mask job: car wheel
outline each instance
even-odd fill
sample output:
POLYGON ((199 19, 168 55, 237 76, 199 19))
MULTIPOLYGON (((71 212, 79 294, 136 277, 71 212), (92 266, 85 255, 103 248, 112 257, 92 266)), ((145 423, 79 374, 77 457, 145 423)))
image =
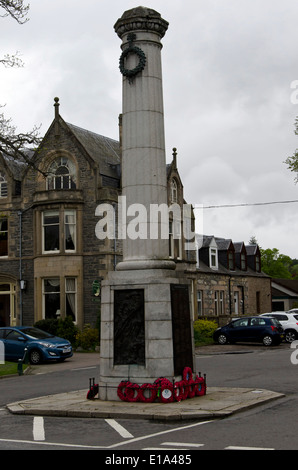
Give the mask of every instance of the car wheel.
POLYGON ((226 335, 222 334, 220 334, 218 338, 218 343, 222 345, 226 344, 228 341, 226 335))
POLYGON ((33 365, 39 364, 41 362, 42 358, 42 357, 41 353, 37 350, 36 349, 31 351, 30 350, 29 357, 30 363, 33 365))
POLYGON ((267 335, 263 337, 263 344, 266 346, 271 346, 273 344, 273 340, 271 336, 269 335, 267 335))
POLYGON ((297 336, 295 331, 293 330, 289 330, 285 331, 285 341, 289 343, 291 343, 296 340, 296 338, 297 336))

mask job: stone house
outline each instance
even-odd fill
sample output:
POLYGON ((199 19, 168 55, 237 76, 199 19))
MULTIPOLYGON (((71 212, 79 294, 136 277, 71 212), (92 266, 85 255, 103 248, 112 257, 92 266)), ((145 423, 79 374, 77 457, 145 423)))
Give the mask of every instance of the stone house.
MULTIPOLYGON (((109 204, 116 208, 121 189, 121 115, 119 121, 119 141, 88 131, 64 121, 59 112, 59 101, 55 99, 55 116, 38 149, 30 155, 31 165, 9 159, 0 155, 0 298, 0 325, 32 324, 44 318, 63 318, 70 315, 80 328, 85 324, 95 325, 100 313, 100 286, 108 271, 114 270, 121 257, 122 250, 121 241, 117 237, 101 239, 96 238, 95 228, 99 219, 95 212, 99 204, 109 204)), ((176 165, 176 153, 174 152, 173 162, 167 166, 168 190, 168 201, 183 205, 183 188, 176 165)), ((182 276, 185 268, 186 253, 182 242, 169 236, 169 255, 178 261, 182 276)))
POLYGON ((198 317, 210 318, 222 325, 232 318, 242 315, 254 315, 271 311, 271 278, 261 271, 261 259, 259 247, 255 245, 246 245, 242 242, 234 242, 230 239, 225 239, 212 236, 202 236, 198 253, 196 278, 197 282, 197 313, 198 317))

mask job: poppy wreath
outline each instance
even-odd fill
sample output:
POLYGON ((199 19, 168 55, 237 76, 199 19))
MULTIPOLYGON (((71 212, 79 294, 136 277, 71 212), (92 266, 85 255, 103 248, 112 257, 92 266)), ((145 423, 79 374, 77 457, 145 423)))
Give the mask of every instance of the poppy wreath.
POLYGON ((202 396, 206 394, 206 383, 203 377, 199 377, 197 376, 195 380, 195 395, 198 396, 202 396))
MULTIPOLYGON (((185 367, 182 374, 183 379, 173 384, 171 381, 163 377, 156 379, 153 384, 147 383, 139 385, 126 380, 122 380, 117 389, 117 395, 121 400, 129 402, 137 402, 152 403, 156 398, 163 403, 169 403, 175 401, 179 401, 196 396, 201 396, 206 394, 206 383, 204 378, 200 376, 193 377, 193 373, 190 367, 185 367)), ((87 398, 92 399, 98 392, 98 385, 96 385, 87 393, 87 398)))
POLYGON ((188 388, 187 384, 184 380, 180 380, 182 381, 175 382, 174 387, 174 396, 175 400, 179 402, 180 401, 186 399, 188 395, 188 388))
POLYGON ((91 387, 87 394, 87 399, 94 399, 97 394, 98 394, 99 388, 98 384, 95 384, 95 385, 91 387))
POLYGON ((168 380, 168 379, 162 377, 158 379, 157 378, 155 382, 154 383, 158 390, 157 395, 160 401, 164 403, 168 403, 173 401, 174 397, 173 383, 168 380))
POLYGON ((196 384, 195 380, 191 379, 187 384, 187 389, 188 395, 187 393, 188 398, 193 398, 196 394, 196 388, 197 384, 196 384))
POLYGON ((132 383, 129 382, 126 387, 125 391, 129 402, 135 402, 139 400, 139 391, 140 387, 138 384, 132 383))
POLYGON ((130 383, 131 385, 131 382, 130 381, 126 381, 122 380, 118 387, 117 392, 118 397, 123 401, 130 401, 127 393, 128 389, 127 388, 130 383))
POLYGON ((185 367, 183 371, 183 372, 182 376, 184 381, 188 383, 192 380, 193 376, 193 373, 190 367, 185 367))
POLYGON ((151 403, 156 399, 157 395, 157 389, 155 384, 145 383, 139 388, 139 393, 138 395, 139 401, 146 403, 151 403), (151 395, 147 396, 145 395, 148 390, 150 394, 151 395))

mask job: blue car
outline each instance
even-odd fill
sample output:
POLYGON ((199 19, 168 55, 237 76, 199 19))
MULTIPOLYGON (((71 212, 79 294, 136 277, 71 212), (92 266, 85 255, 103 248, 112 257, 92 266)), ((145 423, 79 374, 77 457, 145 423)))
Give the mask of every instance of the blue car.
POLYGON ((284 337, 284 331, 280 324, 276 319, 257 316, 251 317, 243 317, 232 321, 228 324, 218 329, 214 332, 213 339, 220 344, 223 345, 227 343, 246 342, 262 342, 265 346, 279 345, 284 337))
POLYGON ((24 358, 25 348, 27 349, 27 358, 31 364, 38 364, 42 362, 55 360, 62 361, 72 356, 73 354, 71 343, 69 341, 50 334, 34 327, 24 326, 17 327, 0 327, 0 341, 4 343, 5 360, 10 361, 17 361, 24 358))

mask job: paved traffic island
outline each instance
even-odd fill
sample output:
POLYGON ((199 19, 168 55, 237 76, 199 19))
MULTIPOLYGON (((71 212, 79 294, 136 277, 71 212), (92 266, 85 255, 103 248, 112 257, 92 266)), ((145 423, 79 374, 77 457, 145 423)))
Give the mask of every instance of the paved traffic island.
POLYGON ((86 390, 75 391, 67 393, 46 396, 8 404, 7 409, 14 414, 24 414, 29 415, 92 418, 140 419, 166 421, 195 420, 207 420, 227 417, 233 414, 282 398, 284 394, 263 389, 247 388, 236 388, 208 387, 206 395, 187 399, 179 402, 167 403, 137 403, 117 401, 104 401, 96 398, 92 400, 86 399, 86 390))

